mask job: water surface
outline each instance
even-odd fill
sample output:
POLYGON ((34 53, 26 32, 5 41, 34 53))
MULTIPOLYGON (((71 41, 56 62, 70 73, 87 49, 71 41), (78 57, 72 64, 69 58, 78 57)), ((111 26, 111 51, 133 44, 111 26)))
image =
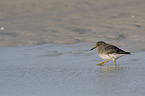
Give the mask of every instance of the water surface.
POLYGON ((114 67, 114 63, 115 62, 111 61, 103 66, 97 66, 96 64, 104 61, 97 55, 95 50, 90 52, 89 50, 92 46, 86 43, 86 44, 62 45, 56 45, 50 44, 35 46, 31 46, 9 47, 1 47, 0 50, 1 54, 0 57, 1 61, 0 66, 0 92, 2 96, 35 96, 75 96, 116 96, 144 96, 145 92, 145 75, 144 77, 145 69, 144 58, 145 54, 144 52, 134 53, 130 56, 124 56, 117 60, 117 68, 114 67))

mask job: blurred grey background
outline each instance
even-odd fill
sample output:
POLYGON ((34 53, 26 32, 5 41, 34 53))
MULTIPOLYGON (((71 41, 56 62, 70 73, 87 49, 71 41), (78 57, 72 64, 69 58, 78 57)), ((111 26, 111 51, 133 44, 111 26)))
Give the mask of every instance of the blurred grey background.
POLYGON ((145 0, 0 0, 0 28, 4 27, 4 30, 0 30, 0 46, 12 46, 35 45, 48 43, 55 44, 65 44, 88 43, 93 43, 99 40, 107 41, 108 43, 112 43, 120 46, 134 48, 129 50, 135 51, 133 52, 138 51, 145 50, 145 43, 144 45, 145 39, 144 40, 145 32, 145 11, 144 13, 145 7, 145 0))

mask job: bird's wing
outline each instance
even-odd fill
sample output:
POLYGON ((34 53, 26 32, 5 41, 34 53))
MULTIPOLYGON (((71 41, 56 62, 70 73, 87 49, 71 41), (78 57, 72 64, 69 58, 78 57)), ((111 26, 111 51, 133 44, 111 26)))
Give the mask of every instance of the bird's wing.
POLYGON ((126 52, 113 45, 109 45, 105 47, 105 49, 108 55, 109 54, 115 53, 122 54, 126 54, 126 52))

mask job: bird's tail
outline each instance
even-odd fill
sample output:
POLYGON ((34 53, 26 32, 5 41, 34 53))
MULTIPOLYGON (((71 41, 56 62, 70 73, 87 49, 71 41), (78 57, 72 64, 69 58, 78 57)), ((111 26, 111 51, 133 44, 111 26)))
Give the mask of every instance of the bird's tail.
POLYGON ((131 52, 125 52, 125 54, 131 55, 131 52))

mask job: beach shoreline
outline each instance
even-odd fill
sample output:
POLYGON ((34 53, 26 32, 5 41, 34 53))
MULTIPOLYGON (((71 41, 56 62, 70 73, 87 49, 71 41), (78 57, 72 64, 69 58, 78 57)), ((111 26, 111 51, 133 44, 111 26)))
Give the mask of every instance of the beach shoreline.
POLYGON ((53 44, 67 44, 88 43, 92 44, 101 40, 118 46, 127 48, 133 52, 145 51, 145 43, 144 45, 145 39, 144 40, 145 32, 145 24, 144 22, 145 18, 144 14, 145 6, 144 8, 145 0, 123 0, 119 1, 109 0, 80 0, 51 0, 47 1, 43 0, 21 0, 17 1, 17 0, 11 1, 1 1, 0 6, 1 15, 0 16, 0 27, 5 29, 0 31, 0 47, 9 46, 23 46, 30 45, 53 44))

